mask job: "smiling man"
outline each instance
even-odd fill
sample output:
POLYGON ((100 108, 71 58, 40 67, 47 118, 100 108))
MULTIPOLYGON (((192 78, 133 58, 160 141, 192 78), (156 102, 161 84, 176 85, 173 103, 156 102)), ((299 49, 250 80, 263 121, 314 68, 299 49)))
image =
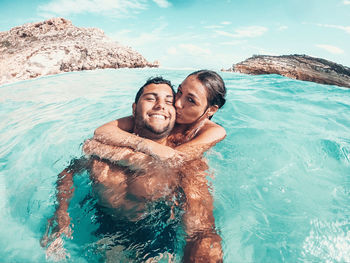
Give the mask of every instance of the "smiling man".
MULTIPOLYGON (((134 258, 148 262, 168 255, 169 261, 178 250, 177 231, 182 225, 187 235, 183 258, 184 262, 222 262, 221 240, 220 236, 216 234, 213 213, 213 202, 205 177, 206 163, 200 158, 187 163, 180 162, 181 166, 172 166, 166 161, 139 152, 127 147, 117 147, 105 145, 95 140, 88 140, 84 145, 83 150, 91 158, 79 160, 59 174, 59 178, 57 182, 57 198, 59 202, 56 212, 53 218, 49 220, 48 229, 42 240, 42 246, 48 246, 48 254, 65 256, 61 235, 71 236, 70 223, 70 217, 67 211, 73 192, 73 175, 83 168, 89 169, 93 189, 98 201, 96 208, 96 223, 99 227, 95 234, 107 243, 112 244, 112 248, 106 252, 107 258, 117 260, 111 251, 115 248, 132 257, 119 260, 127 262, 134 258)), ((118 126, 139 136, 163 145, 167 145, 167 138, 175 123, 174 92, 170 82, 159 77, 148 80, 139 90, 132 105, 134 122, 133 126, 129 128, 130 122, 118 120, 118 126)), ((112 127, 117 124, 114 120, 112 127)), ((126 138, 125 145, 129 143, 126 138)))
MULTIPOLYGON (((144 169, 124 165, 120 163, 111 162, 94 154, 87 159, 83 158, 75 161, 67 168, 59 174, 57 184, 57 196, 58 204, 55 214, 48 222, 47 230, 41 241, 42 246, 47 247, 47 255, 60 260, 67 257, 63 244, 62 234, 69 236, 73 235, 70 226, 71 219, 68 212, 69 202, 73 195, 73 175, 85 169, 89 169, 93 190, 97 199, 95 224, 99 226, 95 234, 103 240, 107 238, 109 243, 113 243, 113 247, 123 247, 123 250, 137 258, 153 258, 163 253, 173 254, 174 248, 176 227, 170 227, 179 223, 179 216, 175 217, 175 210, 172 204, 168 204, 169 200, 174 200, 181 197, 177 190, 179 185, 179 176, 175 172, 170 175, 170 171, 154 166, 144 169), (158 220, 166 222, 170 226, 160 230, 158 220), (116 241, 112 238, 116 236, 120 237, 116 241), (152 209, 157 206, 156 213, 152 209), (135 247, 141 247, 135 251, 135 247)), ((166 139, 174 126, 176 114, 174 106, 174 91, 170 82, 160 77, 156 77, 148 80, 139 90, 132 106, 135 122, 134 127, 129 127, 132 132, 141 137, 147 138, 160 144, 166 145, 166 139)), ((130 161, 135 154, 132 149, 121 149, 124 155, 128 155, 130 161)), ((105 155, 107 148, 101 148, 105 155)), ((117 148, 113 148, 114 154, 117 148)), ((108 249, 107 254, 112 252, 108 249)))
POLYGON ((166 142, 166 137, 171 131, 174 126, 176 114, 174 106, 174 99, 175 93, 170 82, 158 77, 157 78, 149 79, 140 89, 135 97, 135 101, 132 106, 133 112, 133 116, 135 119, 135 125, 133 129, 133 132, 141 137, 147 138, 162 144, 166 142))

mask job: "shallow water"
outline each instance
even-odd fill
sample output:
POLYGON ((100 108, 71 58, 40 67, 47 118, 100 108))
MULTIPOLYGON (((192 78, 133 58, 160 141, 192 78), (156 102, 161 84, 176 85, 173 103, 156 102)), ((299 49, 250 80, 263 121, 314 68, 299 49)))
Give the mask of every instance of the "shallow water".
MULTIPOLYGON (((221 72, 228 89, 227 104, 216 115, 214 120, 226 128, 227 138, 207 153, 211 171, 216 177, 211 180, 215 204, 214 213, 218 230, 223 239, 224 257, 225 262, 350 262, 350 89, 291 80, 280 76, 250 76, 221 72)), ((45 252, 40 246, 39 241, 45 229, 47 219, 53 214, 55 201, 55 183, 58 173, 68 165, 71 159, 81 155, 81 143, 92 135, 95 128, 108 121, 131 113, 131 105, 137 90, 149 76, 162 75, 178 85, 190 71, 157 69, 120 69, 69 73, 20 82, 0 87, 0 212, 0 257, 2 262, 45 262, 45 252)), ((89 191, 90 183, 87 176, 80 176, 74 183, 78 186, 70 207, 74 223, 73 240, 66 240, 65 245, 70 253, 72 262, 89 262, 97 258, 91 248, 96 241, 89 233, 94 229, 88 204, 83 201, 89 191)))

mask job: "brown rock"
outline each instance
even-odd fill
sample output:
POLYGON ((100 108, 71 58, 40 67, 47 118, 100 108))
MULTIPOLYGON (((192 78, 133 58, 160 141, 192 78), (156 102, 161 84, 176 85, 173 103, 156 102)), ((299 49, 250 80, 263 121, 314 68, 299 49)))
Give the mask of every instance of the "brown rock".
POLYGON ((102 30, 94 28, 79 28, 74 26, 70 21, 63 18, 53 18, 42 22, 31 23, 16 27, 6 32, 0 32, 0 85, 19 80, 23 80, 40 76, 54 74, 71 71, 88 70, 99 68, 113 68, 130 67, 134 68, 145 67, 157 67, 160 65, 148 62, 144 57, 137 52, 114 41, 105 36, 102 30))
POLYGON ((230 69, 228 71, 238 72, 242 73, 255 75, 266 74, 279 74, 293 79, 316 82, 317 83, 341 86, 350 88, 350 68, 324 59, 311 57, 306 55, 292 55, 274 56, 256 55, 242 62, 236 64, 230 69))

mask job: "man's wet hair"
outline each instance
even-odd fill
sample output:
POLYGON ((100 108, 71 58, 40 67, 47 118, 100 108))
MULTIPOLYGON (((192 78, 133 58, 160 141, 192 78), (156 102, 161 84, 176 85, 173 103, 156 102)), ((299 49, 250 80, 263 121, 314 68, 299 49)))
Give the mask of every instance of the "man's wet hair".
POLYGON ((145 87, 151 84, 164 84, 168 85, 171 89, 174 97, 175 99, 175 91, 173 86, 169 80, 167 80, 160 76, 156 76, 158 77, 152 77, 148 79, 144 85, 140 88, 135 97, 135 104, 137 104, 139 100, 139 99, 143 93, 145 87))

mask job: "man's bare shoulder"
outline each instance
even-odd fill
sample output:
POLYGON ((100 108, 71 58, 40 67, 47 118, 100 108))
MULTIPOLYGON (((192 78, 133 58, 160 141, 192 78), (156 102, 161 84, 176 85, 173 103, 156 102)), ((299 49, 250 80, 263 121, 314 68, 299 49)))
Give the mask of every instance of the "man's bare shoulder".
POLYGON ((116 127, 117 127, 125 131, 132 132, 132 131, 134 127, 134 117, 132 116, 127 116, 114 121, 115 128, 116 127))

